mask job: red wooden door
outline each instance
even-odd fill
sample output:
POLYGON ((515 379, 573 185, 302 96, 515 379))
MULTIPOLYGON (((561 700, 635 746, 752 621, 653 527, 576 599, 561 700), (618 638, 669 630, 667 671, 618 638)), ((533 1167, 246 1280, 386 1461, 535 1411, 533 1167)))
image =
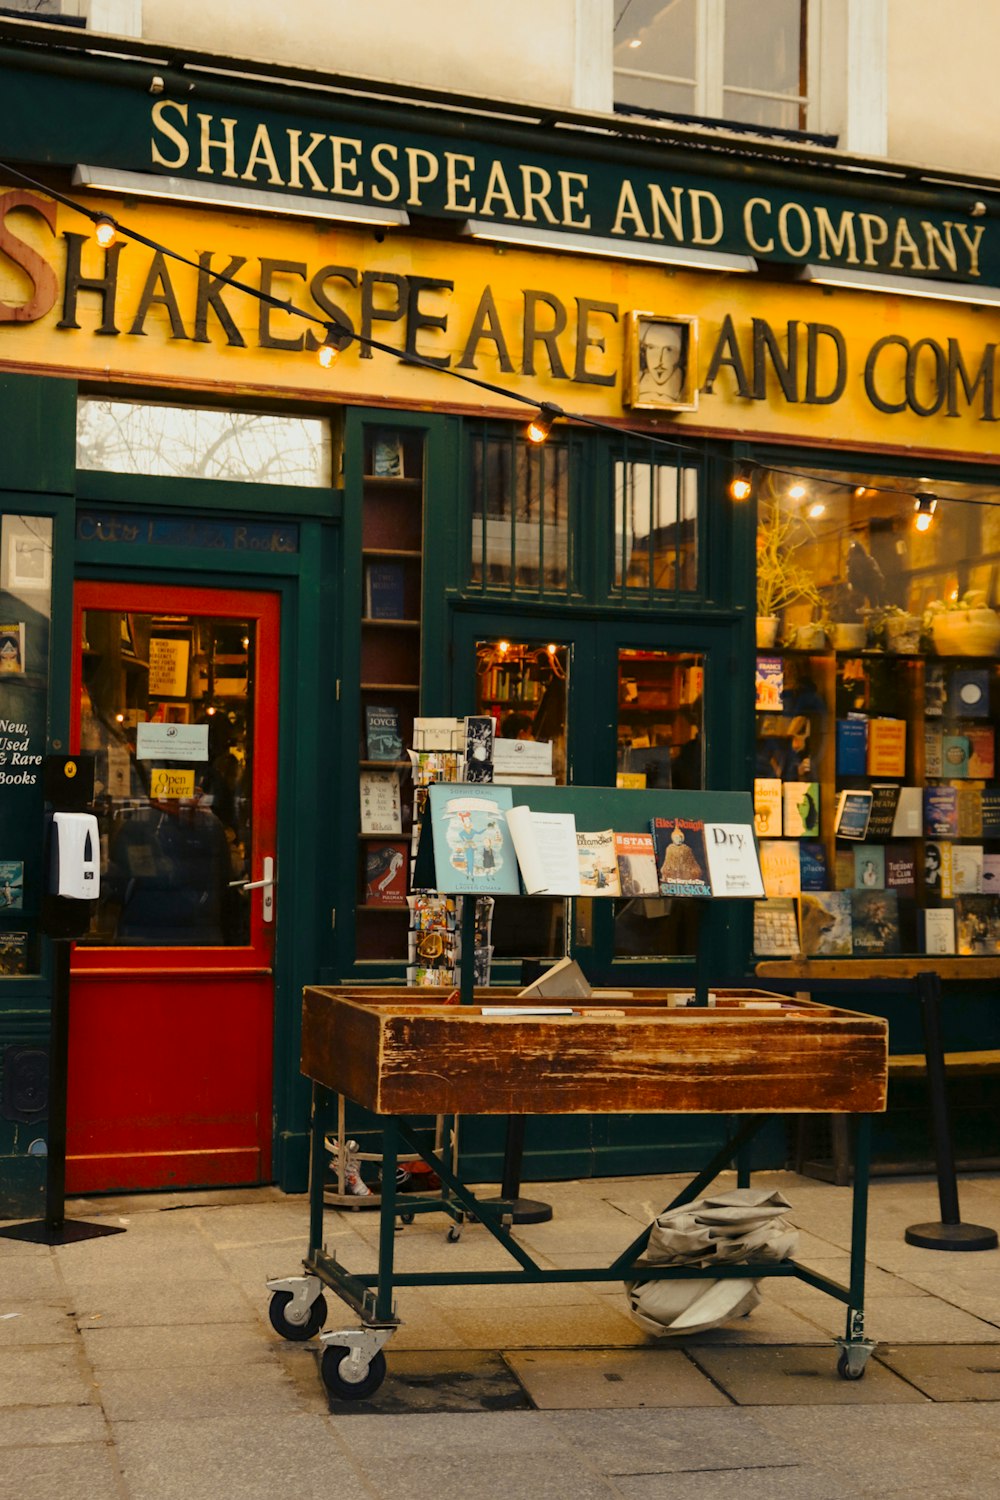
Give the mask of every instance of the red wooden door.
POLYGON ((274 594, 138 584, 78 583, 75 598, 75 747, 95 756, 95 802, 101 831, 102 891, 89 935, 74 946, 71 971, 67 1189, 72 1193, 264 1182, 271 1173, 273 956, 277 904, 273 880, 276 828, 280 602, 274 594))

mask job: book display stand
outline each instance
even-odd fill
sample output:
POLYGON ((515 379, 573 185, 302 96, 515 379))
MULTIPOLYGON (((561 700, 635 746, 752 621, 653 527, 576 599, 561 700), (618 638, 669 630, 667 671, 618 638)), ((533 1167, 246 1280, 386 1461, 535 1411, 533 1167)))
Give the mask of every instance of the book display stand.
MULTIPOLYGON (((887 1022, 757 990, 711 989, 709 970, 714 923, 724 915, 723 901, 702 899, 697 984, 686 990, 641 990, 609 1001, 596 994, 570 1004, 528 1005, 509 989, 475 989, 463 966, 461 1004, 451 994, 358 986, 307 987, 304 993, 301 1067, 314 1086, 309 1242, 303 1275, 269 1280, 271 1325, 284 1337, 305 1340, 320 1332, 328 1314, 323 1289, 331 1290, 354 1311, 361 1324, 322 1332, 321 1376, 330 1395, 359 1400, 377 1391, 386 1373, 384 1347, 399 1325, 393 1294, 398 1286, 505 1285, 747 1276, 747 1264, 701 1268, 639 1264, 653 1225, 648 1226, 609 1266, 560 1268, 540 1264, 514 1236, 509 1203, 483 1200, 418 1134, 415 1117, 433 1115, 708 1113, 737 1118, 731 1136, 669 1206, 691 1203, 736 1160, 741 1186, 748 1184, 747 1147, 776 1113, 834 1112, 857 1116, 856 1167, 852 1197, 850 1277, 846 1286, 791 1260, 750 1267, 753 1278, 795 1277, 846 1305, 846 1322, 836 1369, 844 1379, 861 1378, 875 1343, 864 1332, 864 1289, 870 1114, 885 1107, 887 1022), (372 1273, 353 1274, 325 1249, 323 1221, 324 1132, 337 1094, 378 1115, 384 1141, 378 1267, 372 1273), (476 1221, 514 1261, 512 1270, 395 1270, 395 1219, 442 1208, 454 1219, 447 1237, 457 1240, 463 1220, 476 1221), (428 1202, 395 1196, 398 1151, 415 1151, 441 1179, 443 1195, 428 1202)), ((638 831, 658 817, 749 829, 750 794, 531 787, 514 791, 513 802, 537 812, 572 814, 578 827, 638 831)), ((433 798, 418 858, 442 859, 433 798)), ((476 899, 465 883, 476 862, 466 858, 451 885, 464 901, 476 899)), ((718 872, 720 881, 736 879, 738 868, 718 872)))

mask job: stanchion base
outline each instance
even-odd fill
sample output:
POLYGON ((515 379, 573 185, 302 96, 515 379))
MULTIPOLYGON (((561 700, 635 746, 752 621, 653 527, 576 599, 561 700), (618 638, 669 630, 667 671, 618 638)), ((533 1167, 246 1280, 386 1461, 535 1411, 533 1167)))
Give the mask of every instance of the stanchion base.
POLYGON ((484 1200, 484 1202, 505 1203, 509 1204, 514 1224, 528 1224, 548 1222, 553 1218, 553 1210, 551 1206, 543 1202, 519 1197, 514 1199, 504 1199, 484 1200))
POLYGON ((50 1226, 43 1219, 0 1229, 0 1237, 54 1246, 82 1241, 98 1237, 125 1232, 125 1226, 116 1226, 75 1221, 67 1221, 57 1226, 50 1226))
POLYGON ((907 1243, 922 1248, 946 1251, 978 1251, 998 1248, 998 1235, 996 1231, 988 1227, 964 1223, 948 1224, 940 1222, 930 1222, 911 1226, 906 1229, 904 1238, 907 1243))

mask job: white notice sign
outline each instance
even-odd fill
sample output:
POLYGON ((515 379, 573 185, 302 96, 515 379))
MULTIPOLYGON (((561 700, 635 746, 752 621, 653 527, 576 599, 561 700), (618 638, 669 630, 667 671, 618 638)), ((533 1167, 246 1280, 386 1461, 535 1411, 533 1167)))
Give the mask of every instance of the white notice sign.
POLYGON ((196 725, 145 722, 137 725, 137 760, 159 759, 185 761, 208 761, 208 725, 196 725))

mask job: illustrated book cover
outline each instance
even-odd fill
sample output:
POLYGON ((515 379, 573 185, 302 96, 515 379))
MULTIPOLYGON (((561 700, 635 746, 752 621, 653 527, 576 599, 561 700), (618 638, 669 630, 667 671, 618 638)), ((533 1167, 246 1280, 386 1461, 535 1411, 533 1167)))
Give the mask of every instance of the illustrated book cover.
POLYGON ((929 955, 954 955, 956 951, 955 909, 949 907, 925 909, 922 914, 924 945, 924 951, 929 955))
POLYGON ((619 871, 622 896, 628 898, 659 896, 659 885, 652 837, 650 833, 615 832, 615 848, 619 871))
POLYGON ((660 894, 666 896, 711 896, 712 892, 708 878, 704 836, 704 825, 701 820, 655 817, 650 822, 656 861, 660 894))
POLYGON ((797 957, 800 953, 797 918, 794 899, 790 898, 771 898, 754 902, 753 948, 758 957, 797 957))
POLYGON ((954 718, 990 718, 989 692, 989 670, 985 668, 954 668, 949 675, 947 701, 949 715, 954 718))
POLYGON ((984 894, 956 896, 955 910, 957 951, 959 955, 976 956, 994 955, 1000 952, 1000 897, 984 894))
POLYGON ((383 906, 405 906, 407 902, 407 845, 403 843, 370 843, 365 850, 365 904, 383 906))
POLYGON ((609 829, 594 833, 577 831, 577 846, 579 869, 580 890, 582 895, 619 897, 622 893, 620 877, 616 854, 614 830, 609 829))
POLYGON ((801 950, 804 956, 850 956, 852 952, 851 892, 805 892, 798 897, 799 926, 801 950))
POLYGON ((856 889, 850 893, 853 956, 891 956, 901 952, 898 901, 898 891, 889 889, 879 890, 856 889))
POLYGON ((870 818, 873 798, 870 790, 844 790, 839 794, 834 821, 835 835, 840 838, 855 840, 865 840, 870 818))
POLYGON ((24 872, 23 861, 0 860, 0 911, 19 910, 23 908, 24 872))
POLYGON ((782 784, 780 778, 755 778, 753 783, 755 828, 759 838, 775 838, 782 836, 782 784))
POLYGON ((768 840, 760 844, 759 852, 765 895, 769 898, 776 898, 797 896, 801 889, 801 871, 799 841, 795 840, 768 840))
POLYGON ((885 846, 866 842, 855 847, 854 852, 855 865, 854 888, 863 889, 884 889, 886 884, 885 873, 885 846))
POLYGON ((952 890, 955 897, 983 893, 983 867, 984 851, 982 845, 955 842, 952 846, 952 890))
POLYGON ((793 838, 806 837, 815 838, 819 835, 820 801, 819 782, 785 781, 783 785, 783 828, 785 836, 793 838))
POLYGON ((402 830, 402 814, 399 776, 393 771, 362 771, 359 775, 361 814, 361 832, 365 834, 400 834, 402 830))
POLYGON ((23 673, 25 669, 25 622, 15 623, 0 623, 0 673, 23 673))
POLYGON ((395 761, 403 758, 403 743, 400 726, 399 710, 389 707, 365 705, 365 741, 366 759, 374 761, 395 761))
POLYGON ((828 889, 830 884, 828 861, 825 847, 819 840, 801 840, 800 845, 800 884, 803 891, 828 889))
POLYGON ((492 785, 470 785, 435 783, 429 787, 429 806, 433 840, 436 888, 442 893, 519 894, 520 884, 517 861, 507 819, 512 809, 511 789, 492 785))
POLYGON ((756 694, 756 707, 757 711, 781 713, 782 709, 783 677, 783 659, 779 657, 757 655, 755 682, 756 694))
POLYGON ((924 827, 927 837, 951 839, 957 838, 959 834, 958 805, 958 792, 956 788, 948 786, 925 787, 924 794, 924 827))

